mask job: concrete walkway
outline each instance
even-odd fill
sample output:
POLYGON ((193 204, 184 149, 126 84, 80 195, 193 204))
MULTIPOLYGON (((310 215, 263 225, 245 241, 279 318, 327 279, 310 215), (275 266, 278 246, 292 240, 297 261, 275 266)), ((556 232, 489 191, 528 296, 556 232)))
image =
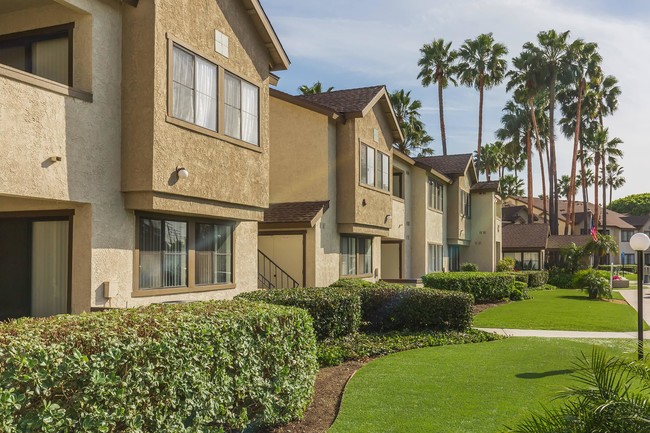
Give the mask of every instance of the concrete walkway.
MULTIPOLYGON (((492 328, 477 328, 477 329, 505 336, 522 337, 570 338, 607 339, 637 339, 637 331, 627 332, 602 332, 580 331, 537 330, 508 329, 492 328)), ((644 284, 643 309, 643 316, 646 323, 650 324, 650 287, 644 284)), ((622 295, 628 304, 638 311, 637 306, 637 290, 616 290, 622 295)), ((650 331, 644 331, 644 339, 650 339, 650 331)))

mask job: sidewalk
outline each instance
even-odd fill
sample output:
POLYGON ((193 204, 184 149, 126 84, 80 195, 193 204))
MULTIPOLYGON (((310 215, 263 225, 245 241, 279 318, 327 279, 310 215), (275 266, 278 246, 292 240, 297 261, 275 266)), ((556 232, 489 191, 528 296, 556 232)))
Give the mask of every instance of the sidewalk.
MULTIPOLYGON (((650 288, 648 288, 648 285, 644 285, 643 296, 643 318, 646 323, 650 324, 650 288)), ((624 298, 634 309, 638 311, 637 305, 637 300, 638 294, 637 290, 615 290, 620 293, 624 298)))

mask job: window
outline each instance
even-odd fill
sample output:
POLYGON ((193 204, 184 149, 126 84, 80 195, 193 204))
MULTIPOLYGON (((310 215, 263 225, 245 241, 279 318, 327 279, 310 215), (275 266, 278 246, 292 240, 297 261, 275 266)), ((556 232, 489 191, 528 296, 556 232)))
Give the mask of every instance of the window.
POLYGON ((24 32, 0 36, 0 63, 62 84, 72 87, 72 36, 74 23, 24 32))
POLYGON ((174 118, 259 147, 259 88, 227 71, 220 72, 217 65, 174 43, 172 47, 171 72, 171 94, 170 115, 174 118), (222 110, 223 125, 219 122, 218 110, 222 110), (220 73, 223 78, 222 89, 218 88, 220 73))
POLYGON ((172 115, 177 118, 214 131, 217 131, 217 66, 179 47, 174 44, 173 51, 172 96, 172 115))
POLYGON ((457 245, 450 245, 448 251, 449 249, 449 270, 453 272, 454 271, 460 271, 460 247, 457 245))
POLYGON ((469 193, 465 191, 461 190, 460 213, 462 217, 471 218, 471 198, 470 193, 469 193))
POLYGON ((388 191, 390 190, 389 176, 390 172, 389 155, 379 152, 378 153, 378 184, 377 186, 383 190, 388 191))
POLYGON ((443 245, 429 244, 428 247, 428 272, 441 272, 443 267, 443 245))
POLYGON ((195 256, 196 276, 196 285, 202 285, 227 284, 232 282, 232 226, 225 224, 212 224, 198 223, 196 226, 196 249, 195 256))
POLYGON ((372 238, 360 237, 341 236, 340 269, 341 276, 372 275, 372 238))
POLYGON ((404 183, 403 185, 404 173, 402 172, 394 172, 392 178, 393 176, 393 195, 395 196, 403 199, 405 195, 404 194, 404 183))
POLYGON ((636 264, 635 258, 635 254, 634 253, 628 254, 624 253, 623 255, 622 253, 623 263, 621 264, 626 265, 632 265, 636 264))
POLYGON ((540 268, 539 257, 539 253, 535 252, 524 252, 523 255, 522 268, 528 270, 539 270, 540 268))
POLYGON ((375 149, 371 147, 362 144, 360 147, 360 162, 361 160, 360 175, 361 183, 366 185, 375 186, 375 149))
POLYGON ((621 233, 621 242, 629 242, 632 236, 634 235, 635 231, 633 230, 622 230, 621 233))
POLYGON ((646 266, 650 266, 650 255, 649 253, 645 253, 644 256, 644 265, 646 266))
POLYGON ((199 289, 203 286, 227 285, 233 283, 233 225, 227 222, 189 221, 181 220, 177 217, 155 217, 143 216, 138 218, 138 290, 165 289, 199 289))
POLYGON ((259 91, 257 87, 241 79, 230 73, 226 72, 225 77, 225 134, 234 138, 240 139, 248 143, 258 145, 259 127, 259 116, 258 112, 259 100, 259 91))
POLYGON ((443 199, 444 189, 443 185, 437 182, 433 179, 429 177, 428 183, 429 187, 428 202, 428 207, 436 210, 443 211, 443 199))

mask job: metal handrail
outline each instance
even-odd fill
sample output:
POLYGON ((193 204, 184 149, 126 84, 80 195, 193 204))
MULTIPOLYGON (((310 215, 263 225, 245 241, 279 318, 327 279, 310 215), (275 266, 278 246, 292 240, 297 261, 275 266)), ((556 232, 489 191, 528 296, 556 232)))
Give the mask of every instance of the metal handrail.
POLYGON ((300 283, 292 277, 260 250, 258 250, 258 283, 267 283, 262 286, 268 288, 293 288, 300 287, 300 283))

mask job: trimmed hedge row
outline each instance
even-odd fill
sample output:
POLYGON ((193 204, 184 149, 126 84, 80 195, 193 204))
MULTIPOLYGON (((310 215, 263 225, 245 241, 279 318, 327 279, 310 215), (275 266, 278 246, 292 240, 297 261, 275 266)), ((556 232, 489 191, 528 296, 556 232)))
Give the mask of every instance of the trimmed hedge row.
POLYGON ((331 288, 327 289, 315 288, 296 288, 294 289, 277 289, 253 291, 240 294, 234 299, 240 299, 301 308, 307 310, 313 319, 314 330, 318 339, 333 338, 350 334, 358 331, 361 323, 361 304, 359 294, 344 288, 331 288))
POLYGON ((156 305, 145 308, 41 319, 26 319, 0 324, 0 431, 8 433, 31 431, 48 432, 167 432, 232 431, 286 422, 301 417, 311 399, 317 366, 316 347, 311 318, 305 311, 277 306, 230 301, 171 305, 156 305))
MULTIPOLYGON (((636 273, 637 271, 637 265, 614 265, 613 267, 615 271, 622 271, 630 273, 636 273)), ((597 269, 602 270, 609 272, 610 272, 611 266, 609 265, 599 265, 597 269)))
POLYGON ((422 277, 423 282, 426 287, 436 289, 458 291, 468 293, 474 296, 476 302, 492 302, 501 300, 509 297, 515 282, 515 277, 509 274, 503 273, 475 272, 454 272, 452 273, 434 273, 428 274, 422 277))
POLYGON ((527 284, 528 287, 531 288, 543 286, 548 283, 549 275, 548 271, 540 270, 542 271, 526 271, 508 272, 508 274, 514 276, 516 281, 519 281, 527 284))

